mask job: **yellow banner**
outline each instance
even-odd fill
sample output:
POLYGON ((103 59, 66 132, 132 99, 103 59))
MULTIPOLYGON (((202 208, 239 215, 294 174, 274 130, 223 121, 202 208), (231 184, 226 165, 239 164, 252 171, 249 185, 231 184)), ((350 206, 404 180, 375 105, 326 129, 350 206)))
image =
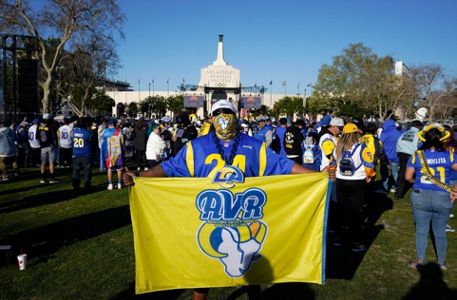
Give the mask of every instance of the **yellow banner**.
POLYGON ((205 287, 219 287, 286 282, 300 282, 323 283, 325 279, 325 236, 328 176, 324 173, 242 178, 241 174, 219 172, 214 180, 207 178, 136 178, 130 193, 130 204, 133 228, 136 265, 136 294, 163 290, 205 287))

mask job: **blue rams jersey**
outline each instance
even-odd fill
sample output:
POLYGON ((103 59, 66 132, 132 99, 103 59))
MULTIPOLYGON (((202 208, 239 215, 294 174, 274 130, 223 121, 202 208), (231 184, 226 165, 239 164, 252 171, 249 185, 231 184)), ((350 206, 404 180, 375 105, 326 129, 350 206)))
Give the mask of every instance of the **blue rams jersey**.
POLYGON ((265 126, 258 130, 256 134, 253 137, 260 141, 265 142, 266 140, 266 135, 268 131, 270 131, 272 130, 268 127, 270 126, 265 125, 265 126))
POLYGON ((91 147, 90 143, 91 133, 88 129, 82 128, 75 128, 72 133, 73 151, 73 157, 90 157, 92 153, 91 151, 91 147))
MULTIPOLYGON (((220 143, 226 157, 230 156, 231 151, 234 145, 234 140, 230 141, 228 147, 224 147, 224 142, 215 138, 214 132, 209 134, 195 139, 187 143, 176 156, 162 163, 161 166, 167 176, 180 177, 209 177, 214 176, 216 172, 224 167, 225 163, 218 151, 215 142, 220 143)), ((245 173, 245 176, 250 177, 286 174, 290 174, 293 166, 294 162, 278 155, 263 143, 245 134, 240 134, 240 139, 232 165, 236 166, 245 173)))
MULTIPOLYGON (((423 152, 431 173, 440 181, 449 184, 449 176, 451 169, 452 165, 457 163, 454 160, 454 155, 452 152, 444 151, 435 151, 427 149, 423 152)), ((416 176, 413 188, 429 190, 440 191, 445 191, 428 180, 426 175, 421 172, 422 164, 416 151, 411 157, 408 162, 407 167, 414 168, 416 176)))

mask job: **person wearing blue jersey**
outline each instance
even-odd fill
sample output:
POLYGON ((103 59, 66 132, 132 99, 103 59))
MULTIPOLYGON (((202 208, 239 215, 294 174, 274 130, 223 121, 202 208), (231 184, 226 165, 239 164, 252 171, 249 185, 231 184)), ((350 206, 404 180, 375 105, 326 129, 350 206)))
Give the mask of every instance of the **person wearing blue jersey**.
POLYGON ((107 187, 108 190, 113 190, 112 175, 112 171, 117 171, 118 181, 117 188, 120 189, 122 188, 122 173, 124 165, 124 138, 122 132, 120 128, 116 127, 116 120, 112 119, 108 121, 108 127, 104 129, 101 134, 101 141, 100 145, 101 153, 101 158, 107 171, 108 186, 107 187))
MULTIPOLYGON (((211 107, 213 129, 208 134, 195 139, 187 143, 176 156, 146 171, 139 172, 136 176, 157 177, 173 176, 178 177, 210 177, 225 166, 230 165, 236 166, 244 172, 246 176, 251 177, 286 174, 312 173, 316 171, 305 168, 289 159, 279 156, 263 142, 240 132, 235 107, 229 100, 220 100, 211 107)), ((208 289, 196 289, 193 295, 193 299, 206 299, 208 289)), ((134 173, 127 171, 123 177, 124 185, 132 185, 134 173)), ((257 297, 261 294, 259 288, 253 287, 246 289, 250 297, 257 297)), ((334 174, 330 169, 329 173, 334 179, 334 174)))
POLYGON ((72 165, 73 169, 72 174, 72 185, 74 190, 78 191, 80 187, 80 171, 83 170, 84 176, 84 188, 88 191, 91 187, 91 166, 93 150, 91 146, 92 142, 91 140, 92 136, 90 129, 90 123, 88 119, 84 118, 80 118, 77 122, 76 125, 71 134, 72 142, 72 165))
POLYGON ((279 154, 284 157, 287 157, 288 153, 287 155, 284 144, 285 136, 285 134, 288 128, 287 123, 288 123, 287 118, 280 118, 279 121, 279 126, 276 128, 275 133, 277 137, 278 139, 279 137, 279 147, 280 147, 279 151, 278 155, 279 154))
POLYGON ((267 121, 266 117, 262 116, 261 116, 258 121, 258 127, 257 131, 254 135, 253 137, 258 140, 265 143, 268 148, 271 144, 273 139, 273 132, 270 126, 267 125, 267 121))
POLYGON ((387 174, 385 174, 385 178, 383 178, 383 186, 386 191, 396 192, 396 185, 398 173, 399 165, 399 161, 396 149, 397 142, 402 133, 397 129, 395 118, 391 117, 384 122, 382 132, 380 136, 380 140, 384 146, 384 150, 389 163, 388 168, 390 172, 390 176, 387 174), (393 185, 390 185, 390 182, 393 182, 393 185), (391 181, 390 177, 393 179, 391 181))
POLYGON ((457 190, 457 186, 452 187, 451 196, 449 191, 443 188, 445 184, 449 184, 449 174, 451 170, 457 170, 457 162, 454 157, 453 152, 446 151, 443 141, 449 138, 450 133, 443 128, 440 124, 432 124, 425 127, 419 134, 419 138, 423 143, 419 150, 414 153, 408 162, 405 175, 405 179, 413 184, 413 190, 411 194, 411 203, 414 219, 416 226, 416 249, 417 259, 410 263, 410 267, 418 269, 424 264, 425 260, 429 230, 431 225, 434 234, 434 238, 438 263, 443 270, 447 269, 446 261, 447 241, 446 233, 445 229, 451 213, 457 190))

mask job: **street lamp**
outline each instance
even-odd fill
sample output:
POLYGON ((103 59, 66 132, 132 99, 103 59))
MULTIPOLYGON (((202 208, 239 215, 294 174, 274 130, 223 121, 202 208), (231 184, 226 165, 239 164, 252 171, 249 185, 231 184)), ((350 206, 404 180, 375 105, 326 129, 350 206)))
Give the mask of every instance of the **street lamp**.
POLYGON ((306 104, 307 90, 305 86, 304 90, 304 94, 303 103, 304 115, 306 111, 306 104))
POLYGON ((304 89, 304 94, 303 103, 304 113, 306 109, 307 97, 307 87, 312 87, 312 84, 310 83, 308 83, 304 89))

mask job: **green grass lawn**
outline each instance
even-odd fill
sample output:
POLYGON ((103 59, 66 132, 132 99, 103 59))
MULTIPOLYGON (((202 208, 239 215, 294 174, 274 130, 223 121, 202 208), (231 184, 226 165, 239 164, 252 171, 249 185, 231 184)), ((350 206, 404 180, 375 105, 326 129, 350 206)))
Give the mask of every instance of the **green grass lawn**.
MULTIPOLYGON (((94 169, 93 190, 89 193, 76 194, 71 191, 70 169, 59 169, 57 174, 62 183, 52 185, 39 183, 38 170, 29 170, 16 180, 0 184, 0 245, 13 244, 13 251, 0 251, 0 299, 190 299, 191 291, 174 291, 134 296, 134 264, 133 241, 127 189, 106 191, 105 175, 94 169), (29 268, 19 272, 15 255, 22 250, 29 256, 29 268)), ((327 256, 327 280, 325 285, 303 284, 281 284, 262 287, 262 295, 267 299, 402 299, 414 288, 435 289, 434 294, 446 287, 455 291, 457 287, 457 233, 448 233, 448 251, 447 258, 449 270, 445 271, 441 280, 439 271, 428 280, 418 272, 408 268, 408 262, 415 258, 415 243, 414 228, 409 201, 409 193, 403 200, 393 201, 386 197, 370 194, 370 206, 371 224, 368 228, 368 252, 361 254, 355 254, 343 248, 332 247, 330 235, 327 256)), ((227 299, 237 288, 222 288, 210 290, 209 299, 227 299)), ((430 261, 436 261, 431 243, 427 254, 430 261)), ((450 224, 457 227, 456 219, 451 219, 450 224)), ((248 299, 243 293, 238 299, 248 299)))

